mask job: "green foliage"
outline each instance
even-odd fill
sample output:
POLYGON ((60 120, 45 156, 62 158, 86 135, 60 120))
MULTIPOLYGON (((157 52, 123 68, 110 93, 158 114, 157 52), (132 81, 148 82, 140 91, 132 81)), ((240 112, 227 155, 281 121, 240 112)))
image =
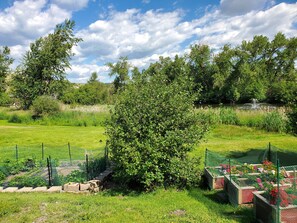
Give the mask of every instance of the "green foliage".
POLYGON ((173 157, 169 162, 169 173, 168 177, 165 177, 165 185, 168 186, 173 185, 178 187, 179 188, 189 188, 198 187, 200 184, 201 177, 200 158, 190 158, 188 157, 184 159, 179 159, 181 158, 173 157))
POLYGON ((77 170, 75 170, 73 171, 65 177, 60 177, 60 182, 62 185, 66 183, 73 182, 82 183, 86 181, 87 180, 86 175, 87 174, 83 171, 77 170))
POLYGON ((108 84, 102 83, 98 81, 94 81, 90 79, 87 84, 79 85, 71 85, 67 87, 67 88, 59 98, 62 101, 66 104, 78 104, 85 105, 106 104, 111 104, 112 102, 112 88, 111 84, 108 84))
POLYGON ((128 74, 131 66, 128 62, 128 58, 126 57, 120 57, 120 59, 116 64, 110 63, 105 64, 109 67, 110 71, 109 75, 112 77, 113 76, 115 76, 114 82, 114 86, 116 93, 119 89, 120 90, 126 85, 128 80, 129 80, 129 76, 128 74))
POLYGON ((10 182, 9 180, 8 186, 13 187, 32 187, 47 186, 47 181, 43 178, 40 176, 25 175, 23 176, 18 176, 14 177, 10 182))
POLYGON ((95 178, 96 177, 101 173, 106 170, 107 163, 107 159, 106 161, 105 157, 102 157, 98 158, 93 159, 95 160, 90 160, 88 165, 89 173, 88 177, 91 179, 95 178))
POLYGON ((239 124, 239 120, 235 111, 235 109, 229 108, 220 108, 219 114, 221 122, 222 123, 224 124, 235 125, 239 124))
POLYGON ((186 159, 187 153, 192 150, 202 137, 207 129, 206 123, 199 123, 199 119, 193 109, 193 103, 195 96, 190 93, 190 84, 187 78, 183 77, 177 77, 174 81, 170 82, 164 74, 157 74, 147 79, 137 80, 127 85, 118 97, 114 110, 111 114, 111 119, 107 128, 107 133, 110 139, 108 146, 111 152, 111 158, 115 165, 115 175, 120 178, 122 182, 139 184, 146 189, 152 189, 163 184, 172 174, 168 164, 173 158, 180 159, 186 159))
POLYGON ((10 50, 6 45, 5 47, 1 47, 0 51, 0 105, 2 105, 1 101, 2 93, 5 92, 6 88, 6 78, 9 72, 9 66, 13 63, 13 59, 9 57, 10 51, 10 50))
POLYGON ((32 108, 33 111, 35 116, 40 116, 51 115, 56 114, 60 112, 60 108, 59 104, 56 100, 49 96, 39 96, 33 101, 32 108))
POLYGON ((2 94, 0 91, 0 106, 9 106, 11 104, 12 100, 7 93, 3 92, 2 94))
POLYGON ((58 95, 64 87, 65 83, 65 72, 67 68, 70 68, 70 59, 73 54, 71 51, 72 47, 82 40, 74 37, 73 31, 75 23, 69 20, 65 20, 65 22, 56 26, 54 32, 45 37, 40 38, 30 45, 30 50, 26 52, 22 62, 22 66, 18 67, 12 83, 14 96, 21 101, 22 106, 25 110, 29 108, 36 97, 43 95, 58 95))
POLYGON ((289 129, 292 133, 297 134, 297 106, 295 105, 296 106, 292 106, 291 110, 287 113, 289 128, 289 129))
POLYGON ((264 117, 262 125, 262 128, 270 132, 270 131, 279 132, 284 132, 286 128, 286 122, 283 117, 280 113, 276 111, 272 111, 272 112, 267 113, 264 117))

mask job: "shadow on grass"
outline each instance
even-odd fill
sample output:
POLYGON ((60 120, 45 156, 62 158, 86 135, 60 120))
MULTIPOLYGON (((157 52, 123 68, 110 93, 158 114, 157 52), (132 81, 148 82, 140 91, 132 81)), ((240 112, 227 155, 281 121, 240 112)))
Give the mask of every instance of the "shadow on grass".
POLYGON ((210 191, 198 189, 189 190, 189 191, 188 195, 198 200, 203 203, 204 206, 211 210, 219 216, 221 216, 224 218, 231 219, 236 221, 240 223, 252 223, 256 222, 253 215, 253 209, 249 206, 234 206, 230 204, 229 203, 227 197, 224 192, 225 191, 210 191))

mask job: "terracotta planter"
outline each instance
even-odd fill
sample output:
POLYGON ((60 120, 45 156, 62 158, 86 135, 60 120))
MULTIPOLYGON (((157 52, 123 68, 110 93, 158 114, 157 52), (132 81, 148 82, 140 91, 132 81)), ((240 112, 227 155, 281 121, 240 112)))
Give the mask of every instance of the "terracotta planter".
POLYGON ((254 197, 254 210, 255 218, 256 218, 258 222, 267 223, 276 223, 280 222, 285 223, 296 223, 297 221, 297 205, 290 205, 286 207, 280 207, 279 210, 279 217, 277 213, 277 208, 275 205, 271 205, 266 198, 261 195, 265 192, 255 192, 253 193, 254 197))

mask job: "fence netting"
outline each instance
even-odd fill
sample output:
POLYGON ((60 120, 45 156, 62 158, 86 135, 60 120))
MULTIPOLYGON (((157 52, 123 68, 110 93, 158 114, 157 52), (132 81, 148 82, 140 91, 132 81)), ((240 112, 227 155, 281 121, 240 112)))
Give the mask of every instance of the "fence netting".
POLYGON ((57 186, 69 182, 84 182, 93 178, 99 175, 99 173, 105 170, 107 165, 107 151, 102 148, 88 150, 84 148, 73 146, 69 143, 61 146, 51 146, 42 144, 37 146, 15 146, 0 148, 0 186, 5 187, 20 187, 57 186))

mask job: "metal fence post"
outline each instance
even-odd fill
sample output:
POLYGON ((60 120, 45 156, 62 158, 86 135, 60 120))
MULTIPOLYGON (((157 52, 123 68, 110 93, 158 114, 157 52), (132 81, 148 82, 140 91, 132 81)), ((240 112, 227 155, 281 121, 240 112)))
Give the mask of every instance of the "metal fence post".
POLYGON ((44 144, 42 142, 42 160, 44 160, 44 144))
POLYGON ((18 152, 18 146, 16 144, 15 151, 16 160, 18 163, 18 157, 19 159, 18 152))
POLYGON ((208 149, 206 147, 205 154, 205 163, 204 161, 205 167, 207 167, 208 163, 207 161, 208 157, 208 149))
POLYGON ((88 154, 86 154, 86 177, 88 181, 89 179, 89 163, 88 154))
POLYGON ((281 215, 280 217, 280 181, 279 177, 280 167, 279 159, 277 159, 277 203, 276 201, 277 209, 276 218, 276 222, 278 223, 282 222, 280 220, 281 215))
POLYGON ((48 172, 48 184, 50 187, 52 183, 51 180, 51 174, 50 165, 49 158, 47 158, 47 162, 48 172))
POLYGON ((70 144, 68 141, 68 150, 69 154, 70 164, 72 165, 71 149, 70 144))
POLYGON ((269 141, 268 152, 268 161, 272 162, 271 161, 271 144, 269 141))

